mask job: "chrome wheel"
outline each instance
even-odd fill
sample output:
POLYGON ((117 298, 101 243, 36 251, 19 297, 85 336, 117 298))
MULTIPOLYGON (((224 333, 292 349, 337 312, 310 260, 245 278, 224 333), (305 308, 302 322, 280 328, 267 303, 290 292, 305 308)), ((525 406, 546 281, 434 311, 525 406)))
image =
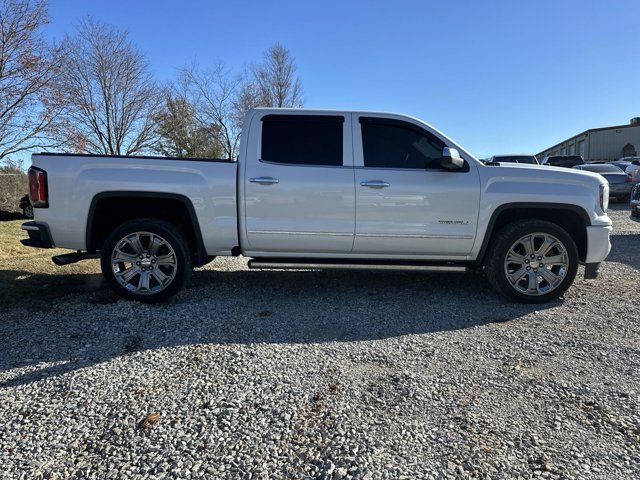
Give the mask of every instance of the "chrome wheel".
POLYGON ((177 271, 177 259, 174 251, 170 244, 159 235, 149 232, 136 232, 127 235, 117 242, 111 256, 111 266, 116 280, 125 288, 134 293, 144 295, 154 294, 163 291, 175 278, 177 271))
POLYGON ((526 295, 537 296, 546 294, 554 290, 561 285, 568 271, 569 265, 569 256, 563 243, 555 237, 546 233, 532 233, 524 236, 512 244, 504 260, 504 271, 508 281, 514 289, 526 295))

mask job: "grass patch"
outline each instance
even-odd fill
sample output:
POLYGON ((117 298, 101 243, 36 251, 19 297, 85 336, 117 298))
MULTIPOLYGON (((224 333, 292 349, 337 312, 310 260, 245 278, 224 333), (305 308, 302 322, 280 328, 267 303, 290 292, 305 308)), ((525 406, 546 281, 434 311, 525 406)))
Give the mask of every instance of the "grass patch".
POLYGON ((89 260, 62 267, 55 266, 51 260, 52 256, 70 252, 64 249, 40 249, 23 246, 20 242, 21 238, 26 238, 27 234, 19 229, 24 220, 13 220, 11 221, 0 221, 0 303, 1 307, 19 306, 38 309, 67 294, 96 290, 102 286, 99 262, 95 260, 89 260))

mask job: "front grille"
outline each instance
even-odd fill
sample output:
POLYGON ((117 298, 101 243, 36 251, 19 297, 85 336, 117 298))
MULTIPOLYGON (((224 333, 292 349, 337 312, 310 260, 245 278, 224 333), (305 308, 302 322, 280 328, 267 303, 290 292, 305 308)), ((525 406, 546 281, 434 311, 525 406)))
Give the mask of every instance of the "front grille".
POLYGON ((631 198, 634 200, 640 200, 640 183, 638 184, 636 184, 633 189, 631 194, 631 198))

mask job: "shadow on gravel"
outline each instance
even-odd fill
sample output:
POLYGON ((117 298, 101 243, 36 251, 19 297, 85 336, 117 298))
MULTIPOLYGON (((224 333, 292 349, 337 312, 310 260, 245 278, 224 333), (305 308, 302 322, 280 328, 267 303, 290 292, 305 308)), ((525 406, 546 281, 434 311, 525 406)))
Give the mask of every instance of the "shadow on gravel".
POLYGON ((40 310, 50 308, 52 302, 66 295, 76 293, 92 292, 104 285, 104 281, 101 275, 93 274, 71 274, 67 273, 57 274, 46 274, 42 273, 34 274, 33 272, 16 270, 0 270, 0 304, 3 308, 20 307, 29 310, 40 310))
POLYGON ((624 235, 612 235, 611 239, 612 248, 606 262, 613 262, 622 263, 636 269, 640 270, 640 234, 626 234, 624 235))
MULTIPOLYGON (((468 328, 494 322, 507 322, 539 310, 559 304, 525 305, 508 302, 495 294, 480 274, 445 274, 370 272, 272 271, 226 271, 205 270, 195 272, 190 288, 165 305, 146 305, 119 300, 104 287, 90 295, 66 297, 49 311, 23 318, 7 318, 0 326, 0 371, 21 367, 31 367, 29 371, 0 384, 5 387, 27 384, 144 350, 198 344, 311 343, 365 341, 415 334, 428 334, 468 328), (49 366, 37 367, 41 362, 48 362, 49 366)), ((47 282, 64 282, 65 275, 50 275, 47 282)), ((77 275, 92 283, 94 275, 77 275)))

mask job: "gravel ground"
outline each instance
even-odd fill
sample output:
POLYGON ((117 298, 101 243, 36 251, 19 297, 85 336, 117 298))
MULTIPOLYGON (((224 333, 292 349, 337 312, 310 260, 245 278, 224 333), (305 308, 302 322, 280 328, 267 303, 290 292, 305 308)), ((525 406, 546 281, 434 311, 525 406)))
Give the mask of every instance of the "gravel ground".
POLYGON ((362 272, 303 272, 247 271, 244 260, 220 259, 195 274, 190 288, 167 305, 149 306, 118 300, 103 286, 97 275, 79 275, 91 288, 83 293, 62 294, 45 308, 35 302, 0 309, 0 478, 121 478, 144 477, 211 478, 640 478, 640 330, 638 326, 638 282, 640 278, 640 225, 627 220, 628 213, 615 205, 610 213, 615 223, 612 253, 598 280, 578 279, 562 301, 544 306, 512 305, 494 294, 480 275, 362 272))

